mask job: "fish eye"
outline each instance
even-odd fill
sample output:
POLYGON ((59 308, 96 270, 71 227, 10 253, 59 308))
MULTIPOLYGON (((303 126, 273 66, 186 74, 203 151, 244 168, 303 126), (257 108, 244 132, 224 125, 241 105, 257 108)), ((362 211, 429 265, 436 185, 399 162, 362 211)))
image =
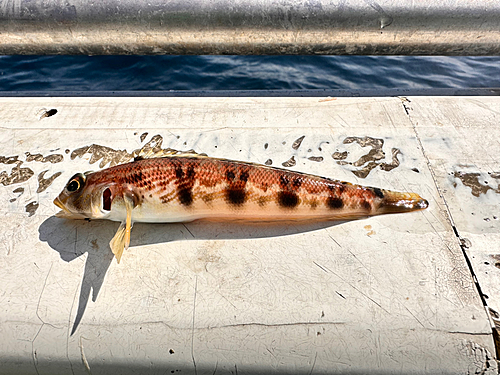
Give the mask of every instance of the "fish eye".
POLYGON ((72 193, 73 193, 81 189, 85 182, 85 178, 83 174, 76 174, 71 178, 66 187, 67 192, 72 193))
POLYGON ((79 184, 78 180, 73 180, 68 184, 67 189, 69 192, 73 192, 78 190, 80 187, 80 182, 79 184))

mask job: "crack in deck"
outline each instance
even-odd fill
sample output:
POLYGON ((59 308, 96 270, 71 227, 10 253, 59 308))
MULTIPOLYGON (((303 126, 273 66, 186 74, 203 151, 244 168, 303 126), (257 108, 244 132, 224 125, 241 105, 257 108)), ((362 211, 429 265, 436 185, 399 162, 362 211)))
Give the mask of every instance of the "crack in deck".
MULTIPOLYGON (((398 97, 401 101, 404 110, 411 124, 422 153, 424 157, 435 186, 447 213, 447 218, 450 222, 451 227, 456 237, 474 284, 485 309, 487 317, 488 317, 491 323, 493 321, 489 311, 489 307, 483 293, 480 285, 473 268, 472 263, 466 251, 467 247, 465 244, 465 239, 461 237, 453 219, 452 213, 439 185, 430 160, 426 153, 418 131, 411 115, 412 107, 408 104, 412 102, 407 97, 398 97)), ((497 360, 500 353, 500 333, 494 322, 491 326, 493 340, 495 348, 495 357, 497 360)))

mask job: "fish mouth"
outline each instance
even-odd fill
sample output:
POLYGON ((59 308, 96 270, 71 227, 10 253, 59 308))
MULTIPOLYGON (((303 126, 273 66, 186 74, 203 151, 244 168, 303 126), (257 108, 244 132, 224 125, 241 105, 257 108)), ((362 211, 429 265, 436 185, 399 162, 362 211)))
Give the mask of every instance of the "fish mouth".
POLYGON ((53 202, 56 206, 60 208, 64 211, 69 213, 69 211, 62 202, 59 198, 60 197, 56 197, 53 202))
POLYGON ((429 205, 428 201, 427 200, 422 198, 422 199, 415 204, 415 209, 421 210, 422 209, 426 209, 429 205))

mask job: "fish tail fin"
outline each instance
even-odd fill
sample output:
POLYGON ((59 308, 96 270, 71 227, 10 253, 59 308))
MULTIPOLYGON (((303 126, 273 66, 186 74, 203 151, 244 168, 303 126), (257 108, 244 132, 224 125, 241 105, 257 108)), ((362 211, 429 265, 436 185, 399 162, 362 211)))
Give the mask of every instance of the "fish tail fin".
POLYGON ((380 202, 377 212, 379 214, 401 213, 422 210, 427 208, 429 204, 427 200, 414 193, 401 192, 397 192, 386 190, 382 190, 383 194, 383 197, 380 202))

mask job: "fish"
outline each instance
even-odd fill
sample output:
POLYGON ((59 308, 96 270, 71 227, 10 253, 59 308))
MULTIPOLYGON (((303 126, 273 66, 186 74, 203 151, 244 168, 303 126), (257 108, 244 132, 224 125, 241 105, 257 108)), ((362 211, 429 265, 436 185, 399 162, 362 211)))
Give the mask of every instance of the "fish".
POLYGON ((159 223, 188 222, 196 220, 259 222, 287 222, 294 221, 313 222, 357 219, 375 215, 401 213, 422 210, 428 207, 428 202, 415 193, 391 191, 274 167, 246 162, 214 158, 202 154, 177 153, 158 157, 137 157, 131 162, 107 168, 96 172, 78 173, 71 178, 53 203, 62 210, 55 216, 70 219, 105 219, 120 222, 120 226, 110 242, 110 247, 119 264, 123 253, 129 246, 133 222, 159 223))

